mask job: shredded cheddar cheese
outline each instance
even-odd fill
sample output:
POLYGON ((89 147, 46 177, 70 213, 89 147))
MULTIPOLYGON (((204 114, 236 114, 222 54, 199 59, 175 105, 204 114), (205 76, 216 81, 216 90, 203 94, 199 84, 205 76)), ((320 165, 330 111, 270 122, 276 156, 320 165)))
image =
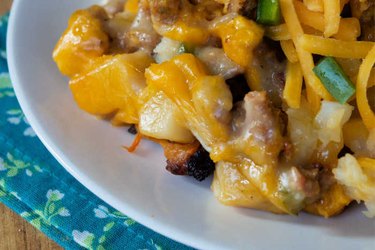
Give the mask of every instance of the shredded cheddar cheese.
MULTIPOLYGON (((319 31, 324 32, 326 28, 325 23, 325 17, 323 13, 311 11, 305 5, 298 1, 294 1, 295 8, 299 19, 302 24, 309 26, 319 31)), ((336 38, 346 40, 355 40, 360 34, 360 26, 359 22, 357 18, 340 18, 339 21, 339 27, 337 31, 333 36, 336 38)))
POLYGON ((370 76, 371 70, 375 62, 375 45, 373 45, 371 50, 363 61, 362 65, 360 67, 357 80, 357 86, 356 84, 357 90, 356 95, 358 108, 361 116, 366 127, 370 130, 375 128, 375 115, 368 103, 367 93, 367 89, 368 81, 370 76))
POLYGON ((135 152, 139 145, 141 141, 142 137, 143 136, 139 133, 137 133, 131 145, 129 146, 123 146, 123 148, 127 150, 130 154, 131 153, 135 152))
POLYGON ((323 12, 324 7, 323 6, 323 0, 303 0, 303 2, 309 10, 319 12, 323 12))
POLYGON ((324 12, 324 24, 325 22, 324 35, 326 37, 330 37, 338 32, 340 24, 340 0, 323 0, 324 12))
POLYGON ((308 101, 310 105, 311 110, 316 114, 319 110, 321 105, 321 97, 317 95, 317 93, 308 85, 306 85, 306 96, 308 101))
POLYGON ((298 56, 296 50, 294 46, 293 41, 289 40, 283 40, 279 42, 281 43, 280 44, 282 49, 289 62, 294 63, 298 62, 298 56))
POLYGON ((289 107, 293 108, 297 108, 296 109, 300 107, 300 103, 302 86, 303 77, 300 65, 301 64, 297 63, 288 62, 287 66, 285 87, 283 92, 283 96, 287 103, 289 107))
POLYGON ((334 36, 334 38, 346 41, 354 41, 359 37, 361 33, 361 29, 359 21, 357 18, 342 18, 340 22, 340 26, 338 31, 334 36))
POLYGON ((316 93, 310 95, 310 100, 308 95, 308 101, 312 103, 313 102, 311 98, 313 96, 315 97, 314 100, 316 100, 316 94, 317 95, 325 99, 331 99, 331 97, 320 81, 313 72, 314 64, 312 56, 309 52, 302 48, 300 44, 300 39, 304 33, 295 10, 294 5, 292 0, 280 0, 280 4, 281 8, 286 24, 291 35, 296 48, 297 54, 299 59, 306 83, 311 89, 310 91, 314 91, 316 93))
POLYGON ((329 38, 325 38, 311 35, 303 34, 299 40, 299 43, 302 48, 307 51, 314 54, 344 58, 365 58, 373 46, 374 42, 360 41, 345 41, 329 38))

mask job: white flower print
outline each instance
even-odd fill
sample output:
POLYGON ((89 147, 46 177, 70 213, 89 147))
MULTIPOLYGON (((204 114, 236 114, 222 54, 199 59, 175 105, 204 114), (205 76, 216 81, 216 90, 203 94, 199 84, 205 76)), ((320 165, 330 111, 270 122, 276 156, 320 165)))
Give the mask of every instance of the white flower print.
POLYGON ((33 127, 29 127, 25 129, 23 133, 24 136, 33 137, 37 136, 36 135, 35 131, 31 128, 33 127))
POLYGON ((88 249, 92 249, 92 247, 93 241, 95 237, 94 234, 90 233, 91 232, 85 231, 81 232, 77 230, 73 230, 72 234, 73 236, 74 241, 79 244, 79 245, 88 249))
POLYGON ((31 177, 32 175, 32 171, 31 171, 28 169, 27 168, 25 172, 27 176, 31 177))
POLYGON ((8 122, 14 125, 16 125, 20 124, 21 120, 21 118, 19 117, 11 117, 7 119, 8 122))
POLYGON ((95 217, 103 219, 103 218, 107 218, 108 216, 105 212, 99 209, 96 208, 94 209, 95 217))
POLYGON ((67 217, 70 216, 70 213, 68 209, 64 208, 62 208, 61 210, 60 208, 59 215, 63 217, 67 217))
POLYGON ((11 109, 6 112, 6 113, 9 117, 7 119, 8 122, 13 125, 20 125, 22 121, 26 126, 27 124, 27 126, 23 132, 23 135, 26 136, 31 137, 35 137, 36 135, 36 134, 33 129, 29 126, 29 123, 22 111, 21 109, 11 109))
POLYGON ((20 124, 24 116, 21 110, 19 109, 11 109, 6 112, 10 117, 6 120, 11 124, 16 125, 20 124))
POLYGON ((95 217, 103 219, 101 218, 107 218, 109 213, 109 211, 107 207, 100 205, 99 204, 98 208, 96 208, 94 209, 95 217))
POLYGON ((53 201, 57 201, 62 200, 65 195, 58 190, 48 190, 47 194, 46 196, 48 200, 53 201))
POLYGON ((48 190, 46 196, 48 200, 44 206, 41 210, 37 209, 35 210, 31 213, 24 213, 22 216, 27 219, 31 221, 29 222, 36 227, 36 228, 41 229, 42 225, 46 225, 50 226, 52 222, 52 219, 57 216, 66 217, 71 216, 70 211, 66 208, 60 205, 60 202, 56 202, 62 200, 65 195, 58 190, 48 190))
POLYGON ((99 205, 98 208, 96 208, 93 210, 95 214, 95 217, 102 219, 109 217, 121 220, 124 220, 124 224, 127 226, 131 226, 136 223, 135 222, 135 221, 118 211, 116 211, 110 212, 108 208, 102 205, 99 205))

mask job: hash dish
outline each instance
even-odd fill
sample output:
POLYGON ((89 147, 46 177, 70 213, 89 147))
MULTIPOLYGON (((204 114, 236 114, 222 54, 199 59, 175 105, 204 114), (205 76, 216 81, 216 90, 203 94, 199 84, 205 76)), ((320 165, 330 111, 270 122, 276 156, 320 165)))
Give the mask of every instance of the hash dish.
POLYGON ((129 132, 134 134, 134 143, 125 149, 133 153, 142 139, 152 140, 163 147, 166 160, 166 169, 173 174, 191 176, 200 181, 213 174, 212 189, 214 196, 225 205, 253 208, 283 214, 296 214, 302 211, 326 217, 337 215, 353 201, 363 202, 368 210, 364 212, 367 217, 375 216, 375 8, 375 0, 111 0, 102 6, 94 6, 76 11, 70 18, 67 27, 53 51, 53 58, 62 74, 69 77, 69 85, 75 101, 81 109, 96 116, 110 120, 116 126, 130 125, 129 132))

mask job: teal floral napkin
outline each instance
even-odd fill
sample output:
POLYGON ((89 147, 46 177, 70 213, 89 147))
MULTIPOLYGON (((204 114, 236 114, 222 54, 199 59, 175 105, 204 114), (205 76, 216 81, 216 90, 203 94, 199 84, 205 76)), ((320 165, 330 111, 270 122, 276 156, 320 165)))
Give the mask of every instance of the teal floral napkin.
POLYGON ((93 249, 190 249, 148 229, 113 208, 98 198, 67 173, 49 153, 36 136, 19 106, 13 90, 7 67, 5 42, 8 16, 2 16, 0 20, 0 201, 10 208, 63 247, 69 249, 78 249, 82 248, 93 249))

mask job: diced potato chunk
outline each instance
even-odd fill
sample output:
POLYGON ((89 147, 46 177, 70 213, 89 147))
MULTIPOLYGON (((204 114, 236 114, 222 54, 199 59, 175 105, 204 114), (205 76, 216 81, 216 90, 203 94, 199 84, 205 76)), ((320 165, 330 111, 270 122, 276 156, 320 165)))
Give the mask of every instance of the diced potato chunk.
POLYGON ((295 109, 289 108, 286 112, 288 116, 288 133, 294 148, 294 152, 292 161, 297 165, 307 164, 312 155, 314 150, 318 144, 318 135, 316 130, 314 126, 314 116, 312 112, 308 107, 308 102, 302 97, 300 109, 295 109))
POLYGON ((216 165, 216 169, 214 174, 214 178, 211 187, 216 198, 222 203, 226 205, 233 206, 239 206, 258 209, 263 210, 267 210, 276 213, 284 213, 272 204, 259 190, 254 184, 242 174, 240 170, 238 170, 242 167, 238 164, 234 164, 229 162, 218 162, 216 165))
POLYGON ((206 150, 210 151, 211 146, 218 141, 224 141, 228 135, 229 126, 228 121, 229 114, 232 107, 232 97, 229 88, 221 77, 217 76, 208 76, 204 67, 200 61, 193 54, 181 54, 162 64, 154 64, 145 71, 148 86, 164 92, 167 97, 176 105, 183 114, 188 127, 206 150))
POLYGON ((344 124, 348 121, 354 108, 348 104, 340 104, 336 102, 322 101, 321 109, 315 118, 315 123, 319 129, 318 136, 320 141, 325 145, 331 141, 338 142, 342 141, 342 128, 344 124))
POLYGON ((116 123, 138 123, 139 96, 142 89, 146 86, 144 74, 145 69, 152 63, 152 58, 147 54, 143 52, 137 52, 132 54, 127 54, 112 56, 104 56, 94 61, 86 71, 72 78, 70 82, 70 86, 74 97, 80 108, 92 114, 102 116, 112 114, 117 111, 116 119, 116 123))
POLYGON ((333 172, 338 182, 345 186, 346 191, 349 196, 354 199, 358 201, 364 201, 368 211, 364 212, 365 215, 369 217, 375 217, 375 159, 367 158, 358 158, 358 159, 347 153, 344 157, 340 158, 338 164, 337 168, 333 170, 333 172))
POLYGON ((153 97, 142 107, 140 111, 139 124, 139 131, 144 135, 159 139, 165 139, 171 141, 182 143, 189 143, 194 141, 194 137, 188 129, 184 125, 184 120, 183 115, 176 106, 164 93, 160 91, 153 97))
POLYGON ((155 60, 158 63, 162 63, 171 59, 175 56, 179 54, 184 51, 183 49, 183 45, 181 42, 167 38, 168 37, 163 37, 161 41, 155 48, 153 51, 155 60))
POLYGON ((53 52, 53 58, 62 74, 72 77, 84 70, 86 66, 90 64, 92 60, 103 55, 109 49, 109 40, 107 35, 102 28, 102 21, 106 16, 105 10, 98 6, 94 6, 86 10, 78 10, 70 17, 68 27, 57 44, 53 52))
POLYGON ((375 142, 375 139, 371 140, 369 131, 368 130, 361 119, 357 118, 349 120, 344 126, 343 129, 343 136, 345 145, 351 149, 355 154, 357 156, 366 157, 370 157, 375 158, 375 149, 371 145, 371 141, 375 142))
POLYGON ((228 57, 240 66, 244 67, 248 66, 252 59, 252 52, 255 47, 261 42, 264 32, 262 28, 253 21, 247 19, 241 16, 237 16, 237 17, 219 25, 213 28, 213 32, 221 38, 224 50, 228 57))

